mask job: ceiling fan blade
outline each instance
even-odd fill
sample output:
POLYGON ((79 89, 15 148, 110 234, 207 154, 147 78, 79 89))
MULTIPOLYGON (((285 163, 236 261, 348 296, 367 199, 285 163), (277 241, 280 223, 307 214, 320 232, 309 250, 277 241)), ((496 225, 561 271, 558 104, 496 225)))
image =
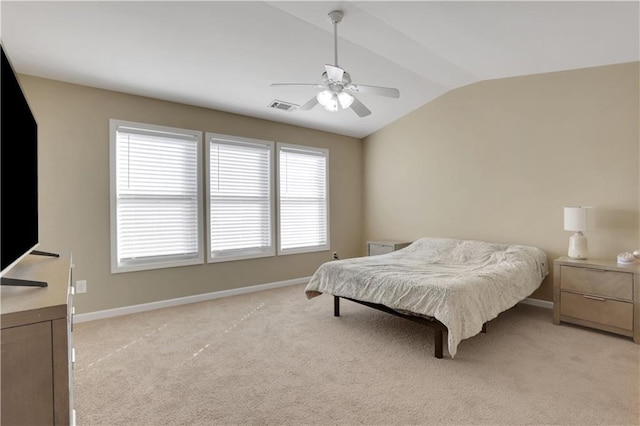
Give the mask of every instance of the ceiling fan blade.
POLYGON ((383 87, 364 85, 353 84, 349 84, 344 88, 353 92, 358 93, 372 94, 394 98, 399 98, 400 94, 398 89, 394 88, 383 87))
POLYGON ((339 83, 343 81, 344 70, 338 67, 332 65, 327 64, 325 67, 329 80, 330 80, 334 82, 339 82, 339 83))
POLYGON ((306 111, 310 110, 318 104, 318 101, 316 96, 315 96, 297 109, 299 110, 306 111))
POLYGON ((323 85, 315 83, 273 83, 272 82, 271 87, 286 86, 301 86, 314 87, 319 88, 324 87, 323 85))
POLYGON ((367 116, 371 114, 371 111, 355 97, 354 97, 353 101, 350 107, 359 117, 363 117, 367 116))

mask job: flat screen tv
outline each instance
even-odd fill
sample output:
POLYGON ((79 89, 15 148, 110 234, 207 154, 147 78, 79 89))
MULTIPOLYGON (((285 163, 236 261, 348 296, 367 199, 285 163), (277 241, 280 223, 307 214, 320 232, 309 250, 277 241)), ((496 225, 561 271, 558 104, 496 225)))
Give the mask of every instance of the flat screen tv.
MULTIPOLYGON (((38 245, 38 186, 37 155, 38 133, 37 124, 25 97, 13 68, 6 55, 4 47, 0 45, 1 52, 0 87, 0 242, 1 277, 38 245)), ((7 281, 3 277, 3 285, 7 281)))

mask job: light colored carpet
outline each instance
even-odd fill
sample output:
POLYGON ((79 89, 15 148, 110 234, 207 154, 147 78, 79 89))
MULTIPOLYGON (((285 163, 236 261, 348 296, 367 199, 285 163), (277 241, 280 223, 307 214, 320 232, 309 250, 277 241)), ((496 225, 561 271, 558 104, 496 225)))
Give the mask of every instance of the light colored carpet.
POLYGON ((289 287, 75 325, 74 338, 76 350, 75 397, 78 425, 253 424, 640 424, 640 346, 632 343, 630 339, 568 325, 554 326, 549 310, 520 304, 488 324, 488 332, 463 341, 455 358, 434 359, 431 329, 343 300, 341 318, 333 318, 333 298, 326 295, 307 301, 302 286, 289 287))

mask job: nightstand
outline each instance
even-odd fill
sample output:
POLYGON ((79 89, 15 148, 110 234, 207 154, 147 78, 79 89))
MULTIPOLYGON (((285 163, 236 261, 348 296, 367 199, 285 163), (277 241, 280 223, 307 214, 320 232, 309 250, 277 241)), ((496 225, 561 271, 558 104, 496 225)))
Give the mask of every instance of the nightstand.
POLYGON ((635 343, 640 344, 640 266, 636 264, 627 266, 619 266, 616 261, 598 260, 577 260, 562 256, 554 261, 554 324, 566 322, 632 337, 635 343))
POLYGON ((367 241, 367 255, 370 256, 390 253, 397 250, 401 249, 411 244, 410 242, 398 241, 390 241, 387 240, 383 241, 367 241))

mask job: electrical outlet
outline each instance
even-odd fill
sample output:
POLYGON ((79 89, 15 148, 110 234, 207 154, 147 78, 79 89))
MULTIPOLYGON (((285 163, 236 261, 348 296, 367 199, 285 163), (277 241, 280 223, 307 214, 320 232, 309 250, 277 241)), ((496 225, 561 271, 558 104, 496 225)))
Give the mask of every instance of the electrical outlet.
POLYGON ((338 253, 334 251, 332 254, 332 259, 337 260, 339 259, 338 253))
POLYGON ((87 281, 85 280, 78 280, 80 281, 76 281, 76 286, 75 284, 77 294, 86 293, 87 291, 87 281))

